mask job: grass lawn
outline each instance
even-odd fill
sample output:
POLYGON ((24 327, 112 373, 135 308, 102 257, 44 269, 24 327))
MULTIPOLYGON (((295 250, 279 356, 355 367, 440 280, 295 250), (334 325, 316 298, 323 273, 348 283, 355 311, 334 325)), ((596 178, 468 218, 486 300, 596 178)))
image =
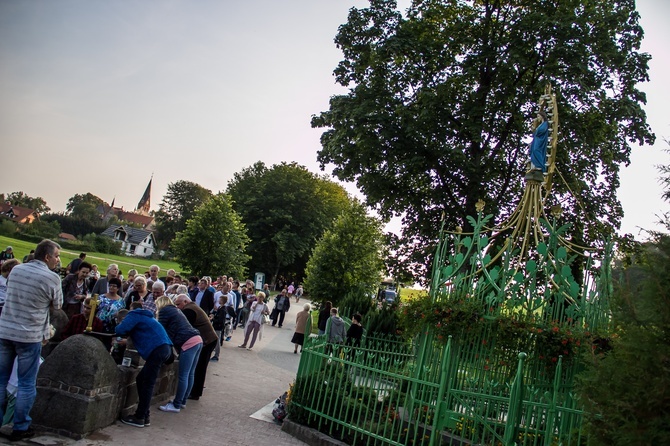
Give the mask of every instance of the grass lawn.
MULTIPOLYGON (((140 274, 149 269, 152 264, 156 264, 160 266, 162 273, 172 268, 179 272, 179 265, 175 262, 146 259, 139 257, 134 257, 121 255, 119 256, 94 252, 87 252, 87 256, 86 261, 93 264, 97 264, 101 275, 104 276, 108 265, 112 263, 117 263, 125 276, 128 270, 133 268, 137 269, 140 274)), ((8 246, 12 246, 15 257, 20 261, 33 249, 35 249, 36 243, 0 236, 0 250, 4 250, 8 246)), ((64 248, 61 252, 61 262, 63 269, 75 258, 80 254, 80 251, 72 251, 64 248)))

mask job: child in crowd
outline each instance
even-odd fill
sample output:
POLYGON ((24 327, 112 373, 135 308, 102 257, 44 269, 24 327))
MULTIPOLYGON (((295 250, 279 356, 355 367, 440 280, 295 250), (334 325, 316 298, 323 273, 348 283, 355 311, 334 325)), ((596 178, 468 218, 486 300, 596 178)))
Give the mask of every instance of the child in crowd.
POLYGON ((227 314, 226 305, 228 299, 227 295, 220 295, 218 301, 218 305, 211 311, 209 316, 218 338, 218 341, 215 347, 214 355, 209 361, 219 361, 220 348, 223 342, 224 338, 222 335, 223 330, 226 325, 227 314))

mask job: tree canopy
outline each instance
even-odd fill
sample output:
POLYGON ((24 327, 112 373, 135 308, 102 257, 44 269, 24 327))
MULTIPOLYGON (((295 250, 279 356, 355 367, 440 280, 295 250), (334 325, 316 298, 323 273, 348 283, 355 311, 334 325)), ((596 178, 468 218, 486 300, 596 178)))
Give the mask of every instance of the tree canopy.
POLYGON ((89 192, 85 194, 76 194, 69 199, 66 206, 66 214, 77 219, 81 219, 93 224, 99 224, 100 220, 100 213, 97 211, 99 206, 105 205, 105 201, 89 192))
POLYGON ((183 231, 186 227, 186 223, 194 214, 196 209, 212 197, 212 192, 196 183, 184 180, 180 180, 173 183, 168 184, 167 191, 162 200, 158 210, 154 215, 158 242, 165 246, 169 246, 172 240, 174 240, 177 233, 183 231))
POLYGON ((249 240, 244 225, 239 216, 232 208, 230 197, 224 194, 219 194, 212 197, 197 208, 192 217, 186 223, 185 229, 177 234, 171 245, 177 261, 182 268, 197 276, 210 275, 231 274, 237 277, 244 277, 249 256, 245 253, 249 240))
POLYGON ((21 191, 5 194, 0 194, 0 199, 4 202, 8 202, 15 206, 23 207, 35 210, 40 214, 46 213, 50 211, 50 208, 42 197, 31 197, 21 191))
POLYGON ((233 208, 239 213, 251 239, 248 249, 251 259, 249 264, 250 272, 263 272, 268 276, 268 280, 274 280, 280 273, 298 280, 301 278, 309 256, 317 241, 343 210, 349 206, 350 198, 341 186, 326 178, 310 172, 303 166, 293 163, 281 163, 268 168, 264 163, 258 162, 253 165, 235 174, 228 186, 227 191, 234 200, 233 208))
POLYGON ((348 294, 360 292, 369 296, 374 296, 381 280, 383 269, 384 238, 379 220, 366 214, 366 208, 359 203, 354 203, 337 219, 332 228, 327 230, 314 249, 305 272, 305 288, 313 301, 332 301, 334 306, 348 294))
POLYGON ((575 223, 570 234, 579 243, 593 244, 620 226, 623 210, 616 196, 620 167, 628 163, 632 143, 649 144, 655 141, 641 106, 647 99, 636 85, 647 80, 649 55, 638 51, 643 35, 633 0, 605 0, 518 2, 414 0, 405 15, 398 11, 394 0, 371 0, 369 9, 351 8, 347 23, 340 26, 335 42, 345 56, 334 71, 338 84, 349 88, 348 94, 331 97, 329 110, 313 117, 311 126, 324 129, 318 159, 322 167, 334 165, 334 174, 341 180, 354 181, 381 215, 403 215, 403 238, 420 247, 413 250, 414 261, 425 262, 425 249, 435 241, 443 213, 449 228, 469 226, 465 216, 476 214, 475 203, 481 199, 487 203, 484 213, 492 213, 499 221, 512 212, 520 197, 530 132, 529 125, 537 110, 535 105, 549 82, 556 92, 560 117, 557 169, 564 181, 555 181, 550 205, 561 202, 564 219, 575 223))

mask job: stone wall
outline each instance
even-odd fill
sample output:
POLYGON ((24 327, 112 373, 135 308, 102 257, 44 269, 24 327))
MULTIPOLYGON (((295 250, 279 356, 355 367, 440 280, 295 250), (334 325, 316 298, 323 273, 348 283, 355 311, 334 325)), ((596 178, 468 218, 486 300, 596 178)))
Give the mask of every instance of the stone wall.
MULTIPOLYGON (((118 420, 120 416, 134 412, 137 402, 137 394, 135 386, 135 378, 140 369, 134 366, 128 367, 118 366, 99 340, 87 335, 78 335, 69 338, 57 345, 45 360, 40 368, 37 381, 37 397, 31 413, 36 429, 57 433, 66 436, 79 439, 118 420)), ((152 403, 168 401, 175 391, 178 362, 163 366, 156 384, 152 403)))

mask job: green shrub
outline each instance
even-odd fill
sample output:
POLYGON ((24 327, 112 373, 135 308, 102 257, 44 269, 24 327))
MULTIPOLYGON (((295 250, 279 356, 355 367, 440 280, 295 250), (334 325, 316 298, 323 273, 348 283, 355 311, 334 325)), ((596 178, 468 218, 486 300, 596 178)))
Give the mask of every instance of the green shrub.
POLYGON ((1 219, 0 222, 0 235, 1 235, 9 237, 15 237, 15 236, 17 232, 17 225, 13 222, 7 219, 1 219))
POLYGON ((623 273, 623 282, 611 298, 612 320, 617 332, 611 337, 611 350, 595 350, 588 357, 589 368, 579 376, 578 387, 587 412, 587 428, 593 445, 670 445, 670 273, 670 235, 657 235, 637 264, 626 269, 623 273))

